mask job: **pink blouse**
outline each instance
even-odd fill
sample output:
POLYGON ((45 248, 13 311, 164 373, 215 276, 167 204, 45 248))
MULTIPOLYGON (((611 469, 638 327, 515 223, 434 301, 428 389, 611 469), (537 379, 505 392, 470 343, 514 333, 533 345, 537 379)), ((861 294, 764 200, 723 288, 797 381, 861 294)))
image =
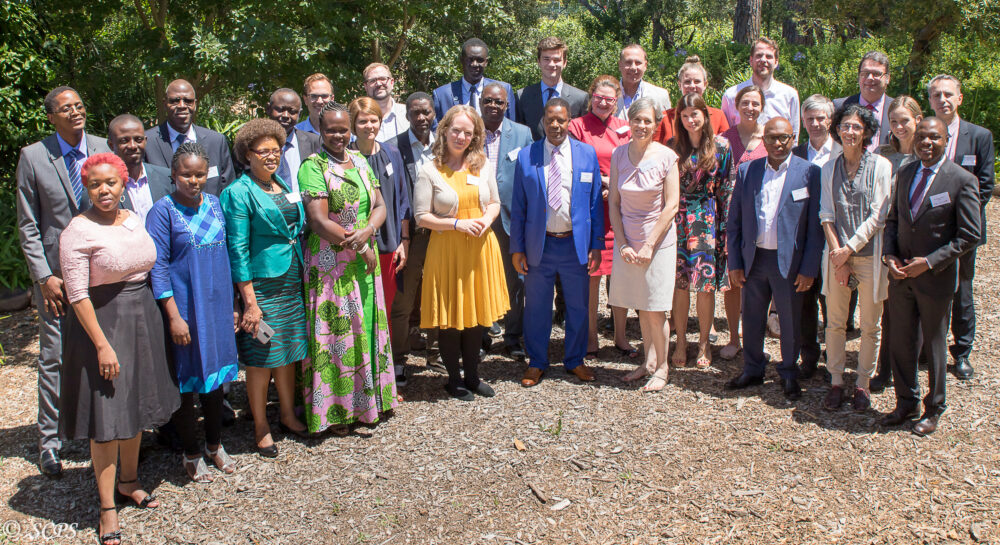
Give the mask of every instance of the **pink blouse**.
POLYGON ((128 211, 129 216, 121 225, 113 226, 99 225, 82 214, 74 217, 60 236, 60 262, 69 303, 74 303, 89 297, 88 287, 121 282, 137 282, 145 280, 156 259, 156 248, 138 215, 128 211))
POLYGON ((738 168, 740 164, 767 156, 767 150, 761 141, 752 151, 747 151, 743 146, 737 127, 733 126, 721 135, 729 141, 732 152, 733 166, 734 170, 738 168))
MULTIPOLYGON (((665 179, 668 172, 677 162, 677 155, 671 148, 663 147, 651 157, 641 161, 639 165, 634 165, 628 155, 628 144, 615 148, 611 160, 616 167, 622 221, 627 243, 637 251, 650 237, 664 207, 663 195, 665 179)), ((668 247, 676 243, 676 233, 673 221, 660 246, 661 248, 668 247)))

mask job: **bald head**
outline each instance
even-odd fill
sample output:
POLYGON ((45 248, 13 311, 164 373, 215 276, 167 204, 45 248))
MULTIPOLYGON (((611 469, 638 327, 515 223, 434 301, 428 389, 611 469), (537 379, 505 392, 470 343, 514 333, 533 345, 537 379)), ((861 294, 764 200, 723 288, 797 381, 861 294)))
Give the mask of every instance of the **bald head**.
POLYGON ((787 119, 781 117, 777 117, 769 120, 764 127, 763 142, 768 154, 768 162, 771 164, 772 168, 776 168, 787 159, 794 145, 794 130, 791 124, 787 119))
POLYGON ((290 134, 294 129, 295 125, 298 121, 302 106, 301 101, 298 94, 291 89, 285 88, 279 88, 271 94, 266 113, 270 119, 278 122, 285 129, 286 134, 290 134))
POLYGON ((175 131, 186 134, 194 122, 197 109, 197 101, 194 88, 187 80, 177 79, 168 84, 166 92, 167 121, 175 131))

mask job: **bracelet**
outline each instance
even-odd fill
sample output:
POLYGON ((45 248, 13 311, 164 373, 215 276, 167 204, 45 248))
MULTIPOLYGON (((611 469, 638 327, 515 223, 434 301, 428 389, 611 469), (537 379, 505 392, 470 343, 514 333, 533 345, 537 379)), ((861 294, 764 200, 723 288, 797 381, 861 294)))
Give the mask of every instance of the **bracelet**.
POLYGON ((628 246, 624 244, 623 244, 619 246, 619 252, 620 256, 624 257, 624 249, 628 246))
POLYGON ((457 222, 460 221, 456 218, 453 226, 454 230, 457 230, 457 222))

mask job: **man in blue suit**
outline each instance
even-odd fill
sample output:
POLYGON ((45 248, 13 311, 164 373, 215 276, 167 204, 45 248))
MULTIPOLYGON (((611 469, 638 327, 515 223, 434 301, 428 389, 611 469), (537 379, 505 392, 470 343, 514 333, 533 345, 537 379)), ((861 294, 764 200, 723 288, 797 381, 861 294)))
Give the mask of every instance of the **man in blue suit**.
POLYGON ((802 297, 812 286, 819 273, 824 240, 819 218, 821 169, 809 162, 793 155, 794 129, 787 119, 779 117, 770 120, 765 124, 763 141, 769 156, 740 165, 727 223, 730 283, 743 288, 742 321, 744 340, 744 366, 742 374, 726 383, 726 388, 732 390, 762 384, 767 360, 763 349, 768 307, 772 298, 777 308, 782 335, 780 340, 782 361, 777 368, 782 379, 784 395, 792 401, 801 398, 797 362, 801 341, 802 297))
POLYGON ((505 116, 514 121, 515 97, 510 84, 484 77, 484 73, 489 63, 488 47, 483 41, 477 38, 471 38, 462 44, 460 57, 463 73, 463 78, 435 89, 433 93, 433 102, 438 123, 451 107, 458 104, 468 105, 482 113, 481 102, 485 86, 492 83, 496 83, 502 86, 507 95, 509 104, 505 116))
POLYGON ((564 367, 582 381, 594 381, 593 372, 583 363, 587 342, 587 309, 589 294, 589 273, 599 267, 604 246, 601 174, 593 146, 567 138, 571 104, 564 99, 557 97, 549 100, 545 106, 542 122, 546 136, 519 152, 514 177, 510 224, 510 248, 513 264, 518 273, 525 275, 525 300, 524 319, 525 345, 530 364, 521 380, 522 387, 535 386, 549 365, 548 351, 555 280, 558 275, 564 293, 566 312, 564 367))

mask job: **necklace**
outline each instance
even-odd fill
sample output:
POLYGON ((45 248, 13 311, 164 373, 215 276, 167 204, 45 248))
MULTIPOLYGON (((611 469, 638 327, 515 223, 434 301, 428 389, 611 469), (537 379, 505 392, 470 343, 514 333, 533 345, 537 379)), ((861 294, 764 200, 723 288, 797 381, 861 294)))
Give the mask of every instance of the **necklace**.
POLYGON ((349 155, 345 152, 344 157, 346 157, 342 160, 337 158, 331 154, 331 156, 333 160, 340 164, 345 164, 351 161, 351 159, 349 155))
POLYGON ((250 174, 250 178, 263 189, 269 192, 273 190, 273 180, 264 181, 258 178, 252 174, 250 174))

